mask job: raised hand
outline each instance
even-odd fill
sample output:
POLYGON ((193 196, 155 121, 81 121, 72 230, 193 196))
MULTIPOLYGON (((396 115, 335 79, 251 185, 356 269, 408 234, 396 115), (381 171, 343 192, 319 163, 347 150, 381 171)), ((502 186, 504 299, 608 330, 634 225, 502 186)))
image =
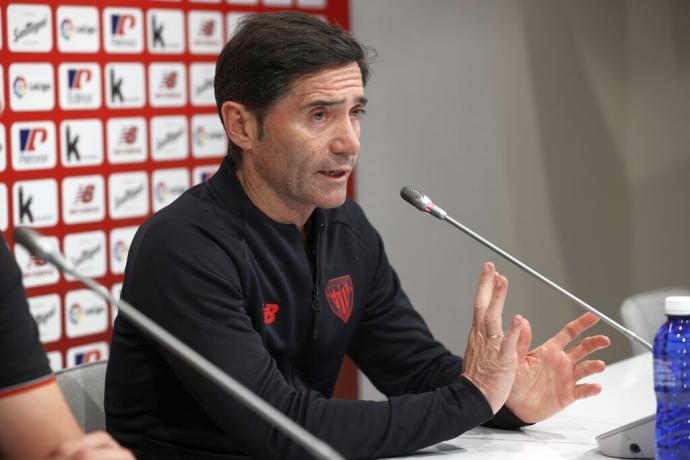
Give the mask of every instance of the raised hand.
POLYGON ((600 394, 601 388, 598 384, 578 383, 581 379, 604 370, 605 366, 604 362, 599 360, 582 360, 596 350, 608 347, 610 341, 608 337, 601 335, 586 337, 577 344, 566 350, 567 345, 599 321, 596 316, 590 313, 586 313, 568 324, 554 336, 535 350, 528 352, 532 337, 530 325, 526 320, 518 342, 519 363, 513 386, 506 403, 516 416, 525 422, 533 423, 546 419, 568 406, 576 400, 600 394))
POLYGON ((496 272, 493 264, 485 263, 480 278, 475 298, 473 323, 464 357, 463 375, 478 387, 489 403, 494 413, 502 407, 512 388, 518 362, 517 344, 524 319, 518 316, 513 319, 509 330, 504 338, 502 327, 502 317, 503 307, 508 287, 508 280, 496 272))

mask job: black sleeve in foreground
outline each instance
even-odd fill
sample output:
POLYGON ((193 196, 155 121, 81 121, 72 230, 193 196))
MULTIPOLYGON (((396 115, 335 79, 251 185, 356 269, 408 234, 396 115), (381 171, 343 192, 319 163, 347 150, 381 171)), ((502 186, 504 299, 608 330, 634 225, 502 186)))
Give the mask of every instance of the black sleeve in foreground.
POLYGON ((35 383, 52 375, 47 358, 39 339, 37 327, 31 315, 22 282, 22 274, 3 237, 0 237, 0 349, 3 355, 0 367, 0 394, 12 392, 19 390, 23 387, 35 383))
MULTIPOLYGON (((263 345, 261 337, 253 328, 245 309, 238 272, 231 257, 221 246, 194 233, 165 236, 163 232, 144 235, 127 274, 127 292, 131 303, 145 307, 150 317, 282 412, 349 458, 367 458, 402 454, 454 437, 488 420, 492 415, 489 405, 479 391, 468 380, 460 379, 449 385, 419 394, 394 397, 384 402, 331 400, 314 391, 296 389, 288 383, 263 345), (170 238, 174 238, 174 251, 170 249, 170 238)), ((282 434, 175 358, 163 353, 180 382, 221 429, 243 444, 247 454, 254 458, 307 458, 307 454, 282 434)))

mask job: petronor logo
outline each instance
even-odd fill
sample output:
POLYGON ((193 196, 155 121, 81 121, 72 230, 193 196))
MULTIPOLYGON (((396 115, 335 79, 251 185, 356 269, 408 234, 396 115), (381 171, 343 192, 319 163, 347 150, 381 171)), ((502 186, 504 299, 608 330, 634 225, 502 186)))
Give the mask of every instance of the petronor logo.
POLYGON ((81 89, 83 84, 87 83, 92 80, 92 75, 91 70, 87 69, 68 69, 68 87, 71 89, 81 89))
POLYGON ((128 30, 130 30, 134 28, 136 24, 136 20, 134 16, 130 14, 116 14, 111 16, 111 31, 113 35, 117 36, 121 36, 126 34, 128 30))

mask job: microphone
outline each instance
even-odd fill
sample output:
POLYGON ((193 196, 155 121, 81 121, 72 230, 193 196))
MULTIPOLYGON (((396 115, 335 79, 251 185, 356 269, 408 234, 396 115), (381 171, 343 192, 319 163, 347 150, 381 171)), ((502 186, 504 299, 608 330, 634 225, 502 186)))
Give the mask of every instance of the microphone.
POLYGON ((110 303, 118 306, 119 312, 144 333, 195 370, 219 386, 227 393, 284 433, 288 437, 312 454, 314 458, 326 460, 330 459, 345 460, 332 447, 316 437, 233 378, 124 300, 116 300, 106 288, 93 280, 80 274, 60 253, 45 242, 37 231, 27 227, 16 227, 13 233, 15 241, 25 247, 33 256, 48 261, 64 272, 72 276, 110 303))
POLYGON ((640 344, 648 351, 652 352, 652 345, 641 337, 576 296, 519 260, 451 217, 444 210, 437 206, 426 196, 420 192, 409 186, 405 186, 401 190, 400 194, 403 199, 418 209, 440 219, 448 222, 468 235, 483 245, 495 252, 535 278, 564 295, 569 299, 587 311, 592 313, 609 325, 630 339, 640 344))
MULTIPOLYGON (((594 314, 615 329, 641 345, 648 351, 652 351, 652 345, 636 334, 610 318, 538 272, 451 217, 444 210, 437 206, 425 195, 409 186, 404 186, 400 193, 403 199, 421 211, 448 222, 480 243, 506 259, 521 269, 562 294, 586 310, 594 314)), ((606 456, 617 458, 654 458, 655 444, 655 415, 653 414, 595 437, 600 450, 606 456)))

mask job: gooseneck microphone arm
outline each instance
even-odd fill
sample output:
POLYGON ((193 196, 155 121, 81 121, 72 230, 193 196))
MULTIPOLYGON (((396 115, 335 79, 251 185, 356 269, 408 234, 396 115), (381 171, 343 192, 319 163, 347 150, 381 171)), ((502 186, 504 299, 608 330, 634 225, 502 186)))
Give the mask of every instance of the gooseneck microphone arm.
POLYGON ((405 186, 401 190, 400 194, 403 199, 421 211, 430 214, 439 219, 447 222, 465 233, 486 247, 498 254, 529 274, 533 276, 543 283, 559 292, 578 305, 587 311, 592 313, 598 317, 603 321, 627 337, 643 346, 647 351, 652 351, 652 345, 644 339, 579 298, 497 246, 451 217, 442 209, 434 204, 428 197, 409 186, 405 186))
POLYGON ((124 300, 116 300, 105 287, 91 279, 80 274, 59 252, 48 245, 35 230, 27 227, 16 227, 13 234, 15 241, 23 246, 35 257, 48 261, 64 272, 75 278, 109 302, 118 306, 119 312, 149 337, 221 388, 227 393, 284 433, 287 436, 312 454, 314 458, 326 460, 333 459, 343 460, 343 457, 330 446, 307 431, 302 427, 269 404, 201 355, 124 300))

